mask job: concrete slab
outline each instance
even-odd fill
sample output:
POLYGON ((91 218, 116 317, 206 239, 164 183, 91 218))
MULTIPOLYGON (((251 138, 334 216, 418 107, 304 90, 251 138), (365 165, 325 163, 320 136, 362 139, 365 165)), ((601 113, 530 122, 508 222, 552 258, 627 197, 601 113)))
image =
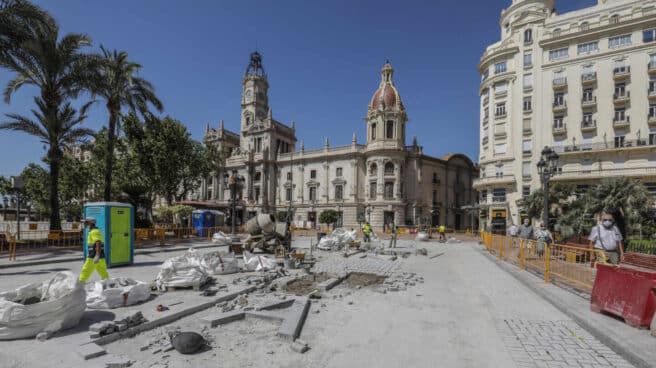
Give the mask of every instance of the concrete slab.
POLYGON ((74 348, 77 355, 81 357, 82 359, 87 360, 95 358, 106 354, 105 349, 94 343, 91 343, 78 346, 74 348))
POLYGON ((271 310, 276 309, 287 308, 293 304, 294 303, 294 299, 285 299, 287 300, 282 300, 266 304, 262 306, 258 307, 255 308, 255 311, 266 310, 271 310))
POLYGON ((242 311, 233 311, 231 312, 223 313, 211 316, 205 317, 200 320, 201 325, 212 327, 216 327, 216 326, 232 322, 238 320, 244 319, 246 313, 242 311))
POLYGON ((317 283, 317 288, 322 291, 327 291, 331 289, 340 283, 343 279, 341 278, 330 278, 318 284, 317 283))
POLYGON ((290 308, 286 318, 282 322, 277 335, 284 338, 292 340, 297 338, 299 336, 308 313, 310 305, 310 299, 306 297, 295 300, 296 301, 290 308))

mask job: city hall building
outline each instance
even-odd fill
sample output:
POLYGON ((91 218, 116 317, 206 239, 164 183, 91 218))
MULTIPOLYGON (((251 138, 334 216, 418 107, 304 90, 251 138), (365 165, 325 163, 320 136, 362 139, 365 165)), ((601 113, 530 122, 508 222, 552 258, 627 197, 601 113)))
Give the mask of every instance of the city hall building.
POLYGON ((629 177, 641 180, 652 193, 656 195, 656 0, 601 0, 594 6, 562 14, 556 13, 554 0, 513 0, 509 7, 501 12, 499 41, 487 47, 477 68, 481 76, 480 90, 480 176, 473 185, 480 192, 481 222, 489 224, 492 218, 501 218, 516 224, 522 219, 521 199, 541 186, 536 164, 544 146, 552 147, 560 155, 557 172, 551 181, 574 183, 583 189, 607 177, 629 177))
MULTIPOLYGON (((301 141, 297 151, 296 124, 286 124, 274 119, 268 101, 269 85, 260 54, 256 52, 251 55, 249 64, 242 80, 240 131, 235 133, 225 129, 222 120, 215 129, 208 124, 205 130, 205 143, 217 145, 224 154, 225 163, 183 202, 201 208, 215 208, 230 213, 230 192, 226 179, 234 173, 243 178, 243 186, 238 192, 237 218, 239 223, 259 213, 277 213, 292 208, 294 224, 298 227, 315 228, 322 210, 333 209, 340 214, 340 224, 346 227, 357 227, 360 221, 367 220, 379 231, 386 225, 442 224, 460 229, 469 227, 479 219, 466 210, 476 201, 477 196, 472 187, 473 179, 478 176, 477 168, 467 156, 460 154, 450 154, 441 158, 426 156, 415 138, 410 145, 406 144, 407 111, 393 80, 393 69, 389 62, 382 67, 380 84, 373 94, 366 111, 366 140, 363 144, 358 142, 354 133, 350 145, 331 147, 327 137, 322 148, 306 149, 301 141)), ((318 128, 305 125, 305 129, 318 128)))

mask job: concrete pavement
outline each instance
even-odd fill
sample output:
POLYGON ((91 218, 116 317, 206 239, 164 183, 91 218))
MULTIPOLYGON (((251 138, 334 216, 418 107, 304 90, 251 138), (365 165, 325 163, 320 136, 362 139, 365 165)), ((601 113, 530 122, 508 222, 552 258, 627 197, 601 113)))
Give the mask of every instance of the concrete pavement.
MULTIPOLYGON (((629 363, 610 349, 608 344, 584 331, 575 320, 544 299, 531 288, 500 267, 473 242, 458 244, 440 244, 430 242, 419 245, 428 249, 429 256, 442 253, 441 257, 411 256, 401 261, 401 271, 415 272, 426 280, 403 291, 382 294, 367 288, 355 290, 341 284, 325 293, 319 302, 313 304, 301 336, 312 349, 305 354, 269 353, 249 344, 238 347, 253 357, 254 366, 311 367, 436 367, 632 367, 629 363), (313 313, 319 304, 326 305, 319 314, 313 313)), ((0 270, 3 290, 45 278, 51 273, 63 269, 78 270, 82 263, 78 261, 46 266, 40 265, 0 270)), ((155 277, 160 262, 179 253, 137 254, 135 266, 110 269, 111 276, 127 276, 146 281, 155 277)), ((31 355, 27 361, 34 367, 46 366, 53 349, 45 350, 46 345, 24 340, 16 342, 3 342, 4 352, 11 352, 14 345, 30 349, 31 355)), ((221 353, 221 365, 227 367, 240 367, 242 362, 234 360, 225 351, 221 353)), ((53 337, 46 346, 56 346, 58 337, 53 337)), ((168 293, 167 297, 181 297, 185 294, 168 293)), ((258 337, 258 341, 266 343, 270 337, 258 337)), ((186 366, 194 366, 192 359, 186 366)))

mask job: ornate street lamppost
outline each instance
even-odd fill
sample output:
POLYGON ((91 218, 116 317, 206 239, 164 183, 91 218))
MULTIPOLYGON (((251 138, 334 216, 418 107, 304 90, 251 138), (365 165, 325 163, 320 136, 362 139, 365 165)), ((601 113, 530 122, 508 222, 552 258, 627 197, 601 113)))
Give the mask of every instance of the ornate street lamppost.
POLYGON ((3 196, 3 221, 7 222, 7 210, 9 203, 9 199, 7 196, 3 196))
POLYGON ((541 153, 541 158, 537 164, 538 171, 543 187, 544 202, 543 203, 543 222, 548 229, 549 223, 549 182, 551 178, 557 174, 557 167, 559 156, 552 148, 545 146, 541 153))
POLYGON ((23 199, 21 191, 24 187, 24 183, 21 177, 11 177, 10 179, 11 187, 15 194, 16 200, 17 227, 17 235, 16 239, 20 241, 20 206, 23 199))
POLYGON ((228 187, 230 191, 231 207, 231 243, 238 243, 240 240, 236 233, 236 218, 237 196, 238 191, 241 189, 245 180, 242 176, 238 175, 235 169, 230 177, 225 177, 224 184, 228 187))

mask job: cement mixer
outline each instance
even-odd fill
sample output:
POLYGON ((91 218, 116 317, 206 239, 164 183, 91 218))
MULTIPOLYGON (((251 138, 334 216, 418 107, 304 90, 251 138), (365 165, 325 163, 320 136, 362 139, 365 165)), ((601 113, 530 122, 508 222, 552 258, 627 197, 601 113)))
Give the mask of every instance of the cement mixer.
POLYGON ((259 248, 262 250, 272 250, 281 245, 288 249, 291 247, 291 234, 288 226, 284 223, 276 224, 275 217, 271 214, 260 214, 246 222, 246 229, 249 235, 245 241, 243 248, 250 251, 255 248, 259 248))

